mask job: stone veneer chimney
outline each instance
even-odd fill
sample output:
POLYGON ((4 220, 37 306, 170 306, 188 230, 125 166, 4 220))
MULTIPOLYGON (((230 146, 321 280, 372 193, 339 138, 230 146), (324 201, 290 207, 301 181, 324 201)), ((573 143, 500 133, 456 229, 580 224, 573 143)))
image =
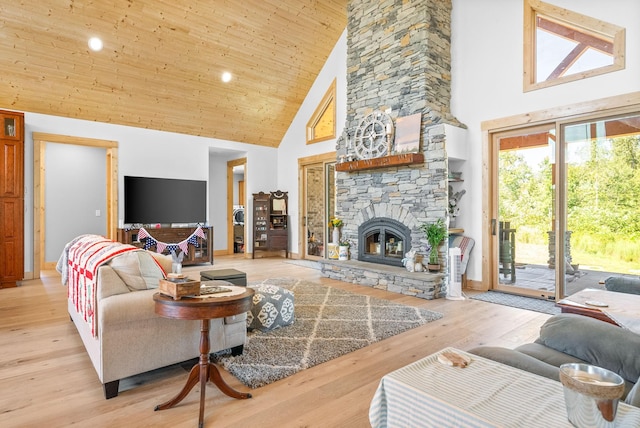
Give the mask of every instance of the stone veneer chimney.
MULTIPOLYGON (((427 242, 419 226, 424 222, 432 222, 447 215, 448 189, 444 127, 438 124, 461 125, 450 115, 451 67, 450 42, 451 0, 429 0, 423 1, 389 0, 380 1, 350 0, 348 6, 347 122, 345 128, 352 136, 363 118, 374 110, 389 111, 393 120, 418 113, 422 115, 421 134, 421 150, 424 154, 425 162, 421 164, 351 172, 338 172, 336 180, 336 198, 337 216, 344 220, 342 234, 356 244, 351 250, 352 258, 358 254, 357 243, 358 226, 369 219, 383 217, 394 219, 407 226, 411 232, 411 248, 426 256, 427 242)), ((394 291, 426 298, 439 297, 445 287, 441 284, 442 274, 427 289, 399 286, 394 291)), ((338 159, 350 153, 345 140, 338 141, 338 159)), ((447 256, 443 251, 440 261, 446 273, 447 256)))

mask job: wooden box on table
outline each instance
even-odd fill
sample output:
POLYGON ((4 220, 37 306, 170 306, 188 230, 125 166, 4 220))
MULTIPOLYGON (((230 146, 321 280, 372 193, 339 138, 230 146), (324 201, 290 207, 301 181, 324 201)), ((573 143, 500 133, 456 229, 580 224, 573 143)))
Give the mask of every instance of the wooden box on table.
POLYGON ((168 278, 168 279, 159 279, 159 289, 160 293, 171 297, 175 300, 178 300, 185 296, 201 295, 200 294, 201 281, 187 278, 168 278))

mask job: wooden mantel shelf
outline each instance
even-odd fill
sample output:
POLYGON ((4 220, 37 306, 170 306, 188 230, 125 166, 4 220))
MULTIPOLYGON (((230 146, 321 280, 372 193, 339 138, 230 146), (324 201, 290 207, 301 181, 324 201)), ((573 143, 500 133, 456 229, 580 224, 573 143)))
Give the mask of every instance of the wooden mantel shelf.
POLYGON ((424 153, 406 153, 404 154, 393 155, 376 158, 346 162, 338 163, 334 166, 337 171, 343 171, 350 172, 375 169, 388 167, 410 165, 415 164, 424 163, 424 153))

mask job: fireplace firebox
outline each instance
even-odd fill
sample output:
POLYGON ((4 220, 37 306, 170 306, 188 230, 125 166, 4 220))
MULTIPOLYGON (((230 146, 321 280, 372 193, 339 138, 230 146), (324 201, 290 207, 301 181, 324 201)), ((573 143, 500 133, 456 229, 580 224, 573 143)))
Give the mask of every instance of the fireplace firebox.
POLYGON ((395 266, 402 266, 402 261, 405 252, 411 250, 411 233, 408 227, 397 221, 389 218, 375 218, 365 222, 358 227, 358 259, 362 261, 385 264, 395 266))

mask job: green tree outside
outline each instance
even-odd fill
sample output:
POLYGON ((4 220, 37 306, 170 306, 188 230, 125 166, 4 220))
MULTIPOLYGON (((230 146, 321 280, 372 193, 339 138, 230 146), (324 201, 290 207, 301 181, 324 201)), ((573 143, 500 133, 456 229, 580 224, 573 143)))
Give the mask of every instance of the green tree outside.
MULTIPOLYGON (((587 142, 572 143, 574 151, 568 154, 567 181, 567 206, 568 230, 572 231, 571 242, 573 263, 596 267, 609 272, 640 274, 640 135, 609 139, 591 140, 587 142)), ((552 166, 547 157, 536 166, 528 162, 528 149, 501 152, 499 158, 499 218, 510 222, 517 231, 516 238, 518 243, 537 247, 535 260, 517 260, 524 263, 539 263, 548 257, 548 231, 552 229, 553 211, 552 166)))

